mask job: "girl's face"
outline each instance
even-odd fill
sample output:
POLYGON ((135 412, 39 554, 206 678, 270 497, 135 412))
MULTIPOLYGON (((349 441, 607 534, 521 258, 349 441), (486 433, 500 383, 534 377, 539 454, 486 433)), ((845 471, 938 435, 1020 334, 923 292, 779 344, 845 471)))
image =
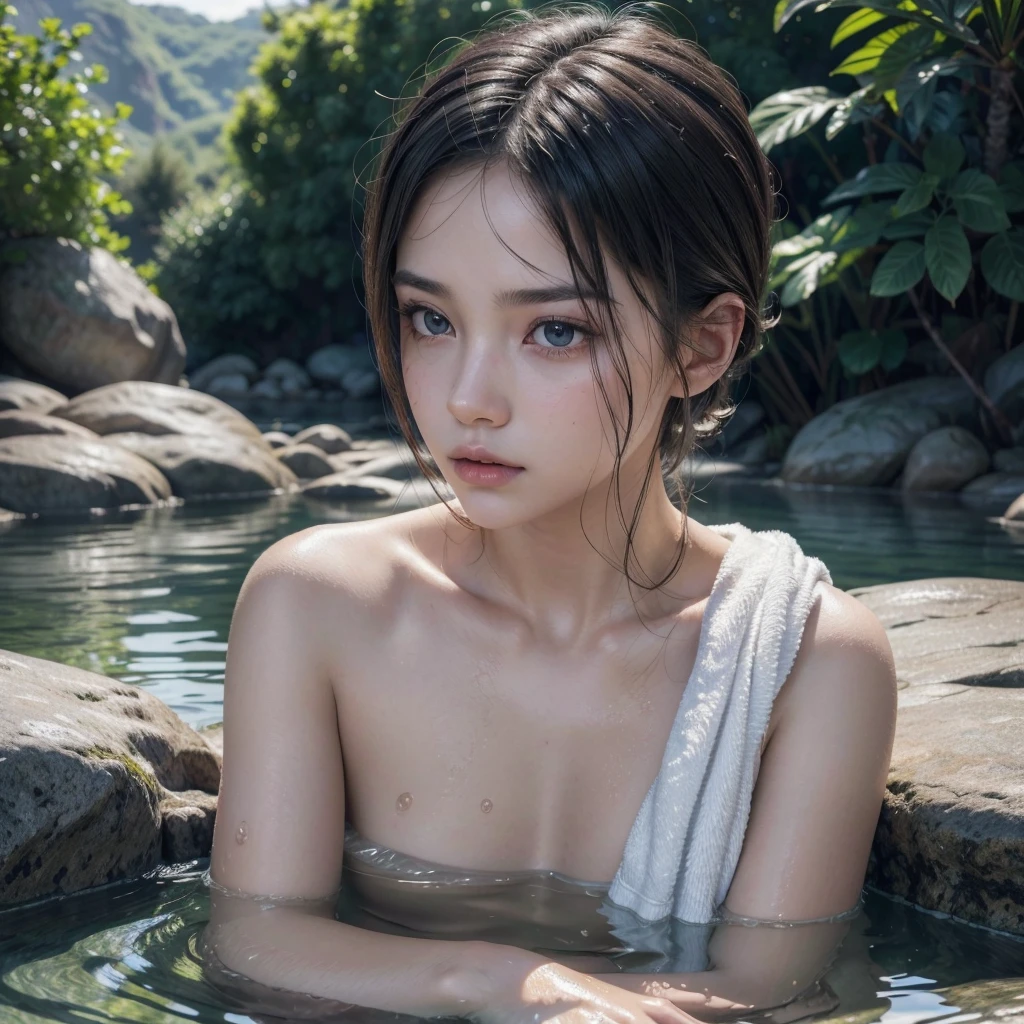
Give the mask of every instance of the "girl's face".
MULTIPOLYGON (((411 214, 397 249, 395 288, 401 316, 401 364, 411 409, 428 448, 471 522, 492 529, 521 524, 561 510, 578 518, 581 499, 588 490, 601 497, 614 467, 614 435, 587 348, 596 346, 598 366, 623 434, 627 412, 626 392, 613 366, 609 347, 574 288, 567 256, 523 189, 500 163, 482 173, 478 166, 449 173, 430 183, 411 214), (488 485, 463 478, 451 454, 458 445, 481 445, 503 462, 523 469, 506 482, 488 485)), ((608 263, 609 285, 621 323, 634 400, 634 423, 621 468, 623 497, 640 486, 668 398, 683 393, 679 378, 667 370, 649 318, 618 266, 608 263)))

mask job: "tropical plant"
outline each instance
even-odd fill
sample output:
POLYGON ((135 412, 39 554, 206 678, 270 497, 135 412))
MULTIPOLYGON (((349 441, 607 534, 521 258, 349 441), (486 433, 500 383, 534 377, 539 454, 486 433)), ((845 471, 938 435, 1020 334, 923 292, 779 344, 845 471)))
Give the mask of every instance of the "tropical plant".
POLYGON ((800 11, 856 8, 834 30, 832 48, 876 27, 882 28, 846 56, 830 74, 854 76, 859 88, 845 95, 819 85, 778 92, 751 110, 751 121, 766 152, 823 124, 826 142, 855 125, 863 127, 864 163, 848 175, 819 140, 815 146, 838 185, 822 201, 823 210, 799 232, 783 226, 774 247, 773 279, 784 313, 778 329, 785 349, 816 382, 817 407, 811 404, 781 350, 769 342, 761 369, 762 390, 781 417, 797 425, 837 398, 843 375, 870 389, 904 366, 916 335, 929 339, 975 392, 1001 434, 1009 427, 972 374, 1014 342, 1020 301, 1024 298, 1024 150, 1024 109, 1014 79, 1022 65, 1020 46, 1024 38, 1024 0, 780 0, 775 9, 776 32, 800 11))
POLYGON ((59 18, 41 19, 39 36, 19 35, 8 21, 16 12, 13 6, 0 0, 0 241, 39 235, 56 235, 119 252, 130 243, 111 229, 108 216, 131 212, 131 206, 104 179, 118 174, 128 153, 116 124, 130 115, 132 107, 117 102, 113 116, 103 116, 87 97, 91 86, 106 81, 106 69, 101 65, 86 66, 81 73, 59 75, 73 61, 82 60, 77 44, 92 31, 86 23, 62 30, 59 18))

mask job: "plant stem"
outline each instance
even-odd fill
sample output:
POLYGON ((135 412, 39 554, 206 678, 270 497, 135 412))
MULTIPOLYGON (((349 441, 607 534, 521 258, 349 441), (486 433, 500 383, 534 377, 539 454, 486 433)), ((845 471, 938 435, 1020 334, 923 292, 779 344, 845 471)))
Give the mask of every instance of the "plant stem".
POLYGON ((993 403, 985 392, 947 346, 927 313, 923 308, 914 288, 909 288, 907 295, 928 335, 949 361, 991 416, 997 431, 1005 443, 1012 444, 1012 425, 1008 419, 993 403))
POLYGON ((843 174, 835 160, 830 156, 819 140, 815 137, 813 133, 807 133, 806 137, 818 153, 821 158, 835 178, 837 184, 842 184, 845 179, 843 174))
POLYGON ((901 144, 917 161, 921 161, 921 156, 914 147, 897 132, 889 126, 876 118, 871 118, 870 122, 901 144))
POLYGON ((1012 343, 1013 332, 1020 304, 1018 300, 1014 300, 1011 304, 1009 312, 1004 340, 1004 347, 1006 351, 1010 350, 1012 343))

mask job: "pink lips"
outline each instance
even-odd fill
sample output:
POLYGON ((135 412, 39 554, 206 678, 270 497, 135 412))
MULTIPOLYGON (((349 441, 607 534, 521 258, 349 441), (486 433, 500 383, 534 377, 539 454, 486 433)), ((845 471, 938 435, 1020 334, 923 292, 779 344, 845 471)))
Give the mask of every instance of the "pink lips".
POLYGON ((455 471, 462 480, 468 483, 483 486, 495 486, 507 483, 524 471, 522 467, 513 467, 498 463, 483 463, 467 458, 453 459, 453 464, 455 471))

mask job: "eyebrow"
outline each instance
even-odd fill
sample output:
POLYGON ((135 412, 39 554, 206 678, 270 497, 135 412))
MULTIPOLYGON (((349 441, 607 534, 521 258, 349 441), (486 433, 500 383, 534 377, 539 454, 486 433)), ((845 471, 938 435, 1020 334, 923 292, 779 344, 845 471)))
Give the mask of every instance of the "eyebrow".
MULTIPOLYGON (((496 299, 499 308, 569 300, 611 301, 613 305, 620 305, 617 301, 593 291, 580 291, 571 283, 544 288, 526 288, 503 290, 497 294, 496 299)), ((393 279, 394 285, 404 284, 448 300, 452 298, 452 290, 442 283, 421 276, 405 269, 400 269, 395 272, 393 279)))

